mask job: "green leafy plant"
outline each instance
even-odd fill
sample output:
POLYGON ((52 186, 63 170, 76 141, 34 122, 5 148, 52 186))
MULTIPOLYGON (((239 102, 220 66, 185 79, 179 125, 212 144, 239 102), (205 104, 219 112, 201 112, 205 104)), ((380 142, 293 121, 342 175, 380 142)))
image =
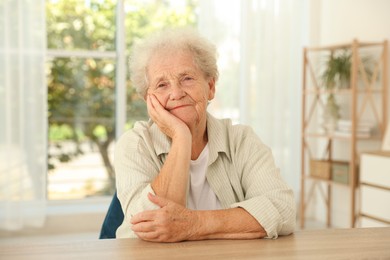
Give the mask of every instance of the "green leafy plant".
MULTIPOLYGON (((321 86, 326 89, 330 91, 327 95, 324 111, 324 115, 325 125, 328 125, 327 130, 333 130, 337 121, 340 117, 340 107, 337 102, 336 98, 333 91, 339 89, 346 89, 350 88, 351 73, 352 63, 352 50, 346 48, 334 52, 326 57, 323 71, 321 75, 321 86)), ((368 79, 372 78, 372 63, 370 57, 363 57, 361 60, 368 79)), ((360 69, 357 73, 361 74, 360 69)))
MULTIPOLYGON (((344 48, 342 51, 336 54, 332 54, 327 57, 325 64, 325 68, 321 76, 322 86, 327 90, 332 90, 344 88, 348 88, 351 75, 351 58, 352 56, 350 51, 344 48)), ((324 126, 328 131, 332 131, 335 127, 340 116, 340 108, 338 104, 335 96, 333 92, 327 93, 327 97, 324 110, 324 126)))
POLYGON ((337 88, 348 88, 351 75, 351 60, 352 56, 351 51, 347 49, 343 49, 339 54, 329 55, 327 59, 325 64, 326 68, 322 75, 323 85, 326 89, 331 90, 337 88))

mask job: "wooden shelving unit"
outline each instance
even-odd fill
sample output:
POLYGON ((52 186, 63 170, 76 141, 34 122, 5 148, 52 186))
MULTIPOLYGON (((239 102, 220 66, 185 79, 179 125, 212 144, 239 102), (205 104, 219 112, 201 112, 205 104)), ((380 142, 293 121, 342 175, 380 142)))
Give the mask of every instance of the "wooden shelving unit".
POLYGON ((361 155, 360 188, 361 199, 359 217, 359 227, 367 227, 390 226, 390 209, 389 205, 390 195, 390 151, 375 151, 377 152, 363 153, 361 155))
POLYGON ((350 208, 350 226, 354 227, 357 219, 356 204, 356 190, 358 186, 359 149, 358 145, 362 142, 376 142, 378 148, 384 135, 387 122, 387 92, 388 84, 387 73, 388 45, 387 41, 373 43, 361 42, 355 40, 350 43, 316 48, 304 48, 303 53, 302 118, 301 151, 301 196, 300 219, 301 228, 305 228, 305 212, 316 191, 318 191, 326 207, 326 226, 331 227, 332 199, 332 186, 337 185, 342 185, 348 188, 350 195, 350 204, 345 206, 350 208), (340 89, 336 88, 331 90, 324 88, 319 76, 324 56, 335 55, 340 50, 349 50, 351 54, 350 80, 347 87, 340 89), (339 136, 332 132, 321 131, 321 114, 325 107, 324 97, 330 93, 340 99, 344 106, 340 109, 343 118, 351 121, 351 131, 349 135, 339 136), (342 145, 348 152, 346 162, 349 184, 341 184, 331 179, 331 173, 329 179, 314 177, 313 170, 310 166, 311 160, 321 160, 331 165, 338 160, 335 147, 342 145), (370 136, 361 138, 357 132, 358 124, 368 118, 375 123, 375 132, 370 136), (372 66, 370 72, 365 66, 365 58, 369 55, 372 66))

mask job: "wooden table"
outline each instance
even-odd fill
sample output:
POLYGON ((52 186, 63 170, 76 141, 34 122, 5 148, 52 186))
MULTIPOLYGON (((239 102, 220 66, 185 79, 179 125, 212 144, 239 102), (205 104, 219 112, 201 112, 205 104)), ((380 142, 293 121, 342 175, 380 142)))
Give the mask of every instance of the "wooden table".
POLYGON ((336 229, 303 231, 298 231, 292 235, 279 238, 275 240, 264 239, 254 240, 216 240, 174 243, 154 243, 146 242, 136 239, 98 240, 93 241, 16 245, 0 246, 0 259, 37 259, 41 260, 48 259, 86 259, 90 260, 103 259, 113 260, 120 259, 213 259, 317 259, 390 259, 390 228, 336 229))

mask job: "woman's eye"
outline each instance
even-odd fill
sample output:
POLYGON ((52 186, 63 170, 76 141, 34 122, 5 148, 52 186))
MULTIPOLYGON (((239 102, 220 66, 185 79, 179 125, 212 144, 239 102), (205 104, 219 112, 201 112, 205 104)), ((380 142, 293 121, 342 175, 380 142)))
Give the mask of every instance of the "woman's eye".
POLYGON ((165 83, 161 83, 157 85, 157 88, 162 88, 166 86, 166 84, 165 83))
POLYGON ((188 81, 193 80, 193 78, 189 76, 187 76, 183 78, 185 79, 183 80, 188 81))

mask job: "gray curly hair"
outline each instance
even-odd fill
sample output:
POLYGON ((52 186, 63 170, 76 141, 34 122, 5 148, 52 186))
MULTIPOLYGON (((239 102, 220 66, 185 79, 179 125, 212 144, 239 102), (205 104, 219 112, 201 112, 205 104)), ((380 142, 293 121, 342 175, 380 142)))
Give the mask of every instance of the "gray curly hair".
POLYGON ((196 65, 204 74, 206 78, 214 78, 217 82, 219 74, 217 64, 217 55, 216 48, 213 44, 203 37, 194 29, 185 27, 187 28, 173 28, 164 30, 154 34, 146 38, 141 42, 137 43, 133 48, 130 60, 130 78, 137 92, 143 97, 145 97, 148 87, 147 68, 152 57, 157 53, 173 53, 179 50, 189 51, 192 55, 196 65))

